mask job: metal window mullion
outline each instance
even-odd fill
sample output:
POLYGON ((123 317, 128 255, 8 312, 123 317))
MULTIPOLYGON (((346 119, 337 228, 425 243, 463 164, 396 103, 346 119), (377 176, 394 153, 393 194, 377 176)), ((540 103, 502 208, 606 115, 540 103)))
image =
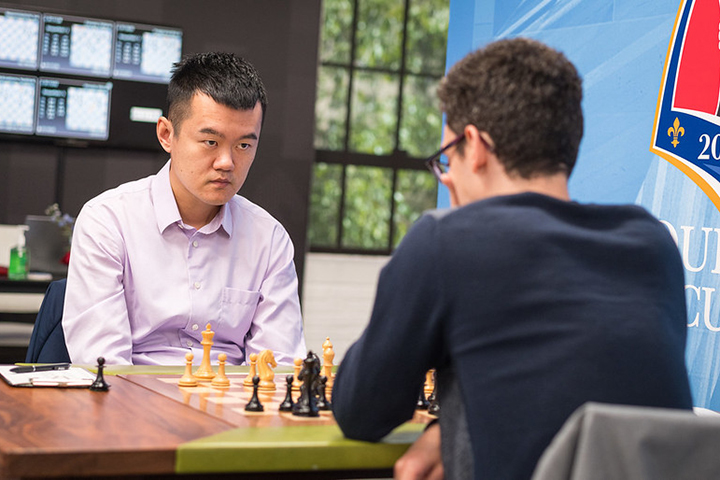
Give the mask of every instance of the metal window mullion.
MULTIPOLYGON (((410 0, 405 0, 401 49, 401 60, 399 74, 397 112, 397 118, 395 134, 395 151, 400 152, 400 131, 402 119, 403 105, 403 94, 406 66, 407 32, 409 20, 410 0)), ((391 252, 395 233, 395 194, 397 186, 398 169, 397 166, 392 166, 392 185, 390 199, 390 206, 389 231, 387 247, 391 252)))
POLYGON ((400 130, 402 118, 403 94, 404 81, 406 72, 406 60, 407 38, 407 31, 409 19, 410 0, 405 0, 402 41, 401 54, 401 61, 399 73, 399 87, 397 106, 397 119, 395 135, 395 149, 400 150, 400 130))
POLYGON ((341 191, 340 200, 337 229, 338 235, 337 233, 336 246, 338 249, 342 249, 342 236, 344 231, 343 222, 344 217, 345 213, 346 185, 346 173, 347 165, 342 163, 341 178, 341 191))
POLYGON ((395 224, 394 220, 395 212, 395 193, 397 186, 398 169, 392 168, 392 183, 390 203, 390 222, 389 235, 387 247, 390 252, 392 249, 395 231, 395 224))
MULTIPOLYGON (((357 65, 352 67, 356 71, 363 71, 376 73, 395 74, 399 72, 399 70, 390 68, 373 66, 367 66, 357 65)), ((405 68, 404 70, 406 75, 436 79, 442 78, 443 74, 441 73, 425 71, 412 72, 405 68)), ((348 64, 330 61, 324 61, 319 64, 324 67, 330 67, 348 69, 348 64)))
MULTIPOLYGON (((353 0, 353 15, 351 31, 350 58, 350 62, 348 68, 348 88, 345 130, 344 149, 344 155, 349 151, 352 110, 352 96, 354 81, 354 71, 357 29, 359 6, 359 0, 353 0)), ((341 180, 341 189, 338 222, 337 248, 342 250, 344 230, 343 223, 345 212, 346 200, 347 164, 343 161, 341 180)))
POLYGON ((345 152, 325 150, 316 150, 316 162, 320 162, 332 164, 338 164, 371 166, 402 169, 407 170, 421 170, 425 172, 426 168, 421 158, 409 157, 402 152, 395 152, 391 155, 376 155, 354 152, 345 152))
POLYGON ((357 34, 357 30, 359 11, 359 0, 354 0, 353 5, 353 16, 351 29, 350 48, 350 62, 348 66, 348 73, 349 77, 348 84, 347 107, 346 112, 345 135, 344 150, 349 152, 350 135, 352 111, 352 95, 354 83, 355 66, 357 34))

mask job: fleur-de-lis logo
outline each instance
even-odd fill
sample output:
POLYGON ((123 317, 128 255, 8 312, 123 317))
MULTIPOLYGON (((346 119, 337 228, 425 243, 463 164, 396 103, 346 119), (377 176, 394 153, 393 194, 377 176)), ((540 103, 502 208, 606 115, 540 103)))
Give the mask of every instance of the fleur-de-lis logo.
POLYGON ((683 127, 680 126, 679 118, 677 116, 674 122, 672 127, 668 128, 668 136, 670 136, 674 139, 671 142, 674 148, 679 144, 678 136, 684 136, 685 131, 683 127))

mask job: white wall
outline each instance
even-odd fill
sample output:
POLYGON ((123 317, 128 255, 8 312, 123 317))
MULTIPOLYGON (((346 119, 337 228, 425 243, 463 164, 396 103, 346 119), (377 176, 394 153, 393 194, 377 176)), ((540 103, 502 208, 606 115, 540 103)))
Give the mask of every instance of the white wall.
POLYGON ((350 345, 359 337, 369 320, 373 304, 379 272, 390 257, 384 256, 349 255, 309 253, 306 257, 303 292, 303 313, 307 348, 321 356, 322 344, 329 336, 335 352, 334 364, 339 364, 350 345))
POLYGON ((19 225, 0 225, 0 266, 7 267, 9 266, 10 250, 18 244, 18 239, 22 231, 22 227, 19 225))

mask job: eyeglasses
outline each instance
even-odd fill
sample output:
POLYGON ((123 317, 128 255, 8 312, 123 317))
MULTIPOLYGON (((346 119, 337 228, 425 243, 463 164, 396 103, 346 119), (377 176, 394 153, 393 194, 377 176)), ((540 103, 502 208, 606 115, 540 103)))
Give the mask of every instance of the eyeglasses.
POLYGON ((428 168, 434 175, 439 183, 441 180, 441 175, 446 172, 449 166, 448 162, 441 160, 442 155, 450 148, 459 144, 465 137, 464 132, 450 142, 437 151, 437 152, 425 160, 425 163, 428 168))
MULTIPOLYGON (((439 182, 441 182, 441 175, 447 172, 450 163, 441 160, 442 155, 450 148, 459 144, 465 137, 464 133, 461 134, 439 150, 434 154, 424 161, 428 168, 434 175, 439 182)), ((494 153, 496 148, 484 137, 485 132, 480 132, 479 138, 489 152, 494 153)))

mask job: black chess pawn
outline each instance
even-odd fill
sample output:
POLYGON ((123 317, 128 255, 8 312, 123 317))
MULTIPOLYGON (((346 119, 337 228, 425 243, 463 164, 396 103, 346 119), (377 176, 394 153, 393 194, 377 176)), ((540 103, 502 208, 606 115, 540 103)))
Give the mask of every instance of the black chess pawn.
POLYGON ((279 407, 279 411, 287 412, 291 411, 294 404, 292 398, 292 391, 293 375, 287 375, 286 379, 287 389, 285 398, 279 407))
POLYGON ((327 400, 326 395, 326 390, 327 376, 320 376, 320 380, 318 390, 317 408, 321 411, 327 411, 331 410, 331 403, 327 400))
POLYGON ((416 409, 419 410, 427 410, 429 406, 429 403, 426 398, 424 391, 424 385, 420 386, 420 390, 418 398, 416 405, 416 409))
POLYGON ((109 390, 110 385, 104 380, 104 367, 105 361, 104 357, 98 357, 97 362, 97 375, 95 381, 90 385, 89 389, 93 391, 101 391, 105 392, 109 390))
POLYGON ((292 408, 292 413, 297 416, 314 417, 319 416, 317 404, 317 399, 315 395, 314 389, 320 370, 318 357, 309 351, 306 358, 303 362, 303 367, 301 371, 298 375, 298 379, 303 382, 300 388, 300 396, 292 408))
POLYGON ((264 406, 260 403, 258 395, 258 389, 260 378, 259 376, 255 375, 252 380, 253 384, 253 391, 252 396, 250 400, 245 407, 245 411, 256 412, 264 412, 264 406))

